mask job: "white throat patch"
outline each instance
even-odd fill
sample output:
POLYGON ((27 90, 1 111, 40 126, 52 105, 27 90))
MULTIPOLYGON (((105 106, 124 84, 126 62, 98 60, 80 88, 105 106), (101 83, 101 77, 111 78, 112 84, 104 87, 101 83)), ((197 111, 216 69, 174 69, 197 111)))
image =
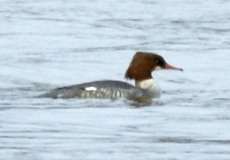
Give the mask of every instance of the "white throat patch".
POLYGON ((143 89, 151 89, 155 88, 155 83, 153 79, 146 79, 148 80, 137 81, 135 82, 135 86, 140 88, 143 89))
POLYGON ((159 87, 155 82, 153 79, 145 79, 147 80, 137 81, 135 82, 135 86, 142 89, 149 91, 152 93, 152 97, 159 98, 157 97, 161 97, 160 96, 161 91, 159 87))

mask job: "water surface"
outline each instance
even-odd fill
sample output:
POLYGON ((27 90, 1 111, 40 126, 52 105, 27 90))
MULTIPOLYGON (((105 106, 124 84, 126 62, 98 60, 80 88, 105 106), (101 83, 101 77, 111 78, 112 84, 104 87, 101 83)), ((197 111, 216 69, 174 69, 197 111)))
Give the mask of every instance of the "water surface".
POLYGON ((123 1, 119 0, 103 1, 105 0, 85 1, 42 0, 38 1, 6 0, 0 0, 0 69, 0 159, 6 160, 17 159, 52 160, 61 159, 65 160, 84 159, 113 159, 164 160, 187 159, 228 160, 230 155, 230 129, 229 125, 230 121, 230 75, 229 65, 230 39, 230 2, 226 0, 187 0, 165 0, 161 1, 151 0, 123 1), (124 101, 96 100, 56 100, 35 98, 35 96, 56 87, 94 80, 107 79, 123 80, 124 73, 134 52, 140 50, 160 53, 168 62, 184 68, 184 72, 157 71, 154 76, 162 90, 162 97, 149 105, 137 108, 124 101))

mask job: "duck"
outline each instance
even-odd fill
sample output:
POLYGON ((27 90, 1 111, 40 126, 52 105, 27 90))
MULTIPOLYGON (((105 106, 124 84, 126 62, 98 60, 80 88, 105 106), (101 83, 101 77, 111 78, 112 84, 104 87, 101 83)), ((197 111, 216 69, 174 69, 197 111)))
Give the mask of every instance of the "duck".
POLYGON ((160 55, 156 53, 137 51, 134 55, 125 73, 125 78, 129 80, 134 80, 135 84, 134 85, 126 82, 127 81, 109 80, 103 80, 87 82, 73 85, 56 88, 50 91, 39 96, 40 97, 52 98, 56 99, 57 98, 61 98, 65 99, 69 98, 90 99, 88 98, 99 99, 118 99, 123 98, 132 100, 143 101, 143 100, 155 98, 160 96, 160 90, 155 81, 152 75, 152 72, 158 69, 171 70, 183 71, 183 69, 172 65, 166 62, 166 60, 160 55))

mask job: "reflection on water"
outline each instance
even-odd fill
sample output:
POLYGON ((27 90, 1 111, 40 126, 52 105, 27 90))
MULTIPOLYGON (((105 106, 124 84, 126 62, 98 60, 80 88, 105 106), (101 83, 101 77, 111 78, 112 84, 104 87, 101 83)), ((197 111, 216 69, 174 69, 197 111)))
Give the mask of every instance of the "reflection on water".
POLYGON ((8 160, 17 158, 26 160, 35 159, 93 159, 174 159, 229 159, 230 153, 229 145, 230 141, 229 131, 230 111, 229 63, 230 9, 230 2, 221 0, 205 1, 196 0, 192 1, 153 1, 146 0, 130 1, 84 1, 80 2, 59 0, 55 1, 48 0, 38 1, 16 1, 2 0, 0 12, 1 25, 0 30, 0 68, 0 159, 8 160), (164 56, 168 62, 184 68, 184 73, 164 71, 157 71, 153 76, 162 88, 162 95, 160 99, 155 99, 149 104, 138 104, 123 100, 113 101, 109 100, 43 99, 35 97, 55 87, 95 80, 106 79, 123 80, 124 73, 133 54, 137 50, 157 52, 164 56))

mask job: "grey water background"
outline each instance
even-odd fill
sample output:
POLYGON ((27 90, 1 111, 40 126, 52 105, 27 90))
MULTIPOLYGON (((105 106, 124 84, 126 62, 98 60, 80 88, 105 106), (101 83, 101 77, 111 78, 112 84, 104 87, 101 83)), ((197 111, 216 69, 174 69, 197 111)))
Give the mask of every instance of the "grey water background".
POLYGON ((183 159, 200 160, 230 160, 230 155, 230 52, 230 0, 161 0, 139 0, 133 1, 111 0, 86 0, 82 1, 78 0, 0 0, 0 160, 20 159, 25 160, 72 160, 104 159, 171 160, 183 159), (134 53, 139 50, 156 52, 164 56, 168 62, 184 68, 185 72, 159 71, 152 73, 162 90, 162 96, 150 105, 137 108, 124 101, 96 100, 58 100, 34 98, 34 97, 55 87, 102 79, 109 79, 124 80, 124 73, 134 53))

